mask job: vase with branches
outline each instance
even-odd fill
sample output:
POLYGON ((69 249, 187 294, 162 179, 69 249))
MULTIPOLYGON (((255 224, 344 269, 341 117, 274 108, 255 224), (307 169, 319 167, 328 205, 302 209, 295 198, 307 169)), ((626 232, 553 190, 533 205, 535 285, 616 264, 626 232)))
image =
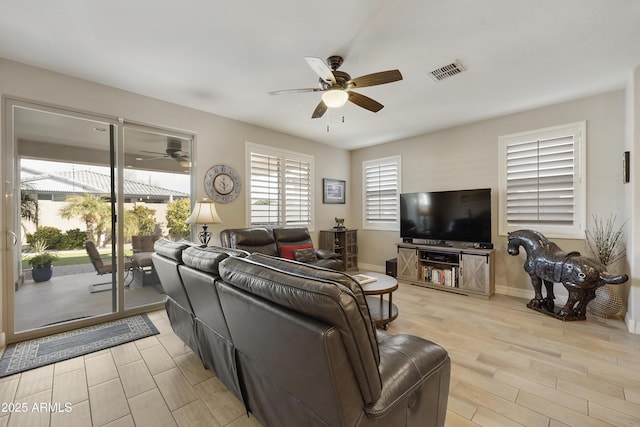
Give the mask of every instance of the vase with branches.
POLYGON ((606 219, 593 215, 593 225, 586 230, 586 236, 587 244, 593 256, 603 264, 603 266, 608 267, 624 257, 626 252, 625 248, 623 244, 625 222, 619 226, 616 225, 617 217, 612 214, 606 219))
MULTIPOLYGON (((624 228, 627 221, 617 226, 617 216, 611 213, 607 219, 594 215, 592 224, 586 231, 586 240, 588 248, 594 258, 600 262, 607 269, 625 256, 626 252, 624 245, 624 228)), ((596 290, 596 298, 588 305, 587 309, 595 315, 600 317, 607 318, 612 317, 620 312, 623 305, 621 297, 611 289, 611 286, 606 285, 596 290)))

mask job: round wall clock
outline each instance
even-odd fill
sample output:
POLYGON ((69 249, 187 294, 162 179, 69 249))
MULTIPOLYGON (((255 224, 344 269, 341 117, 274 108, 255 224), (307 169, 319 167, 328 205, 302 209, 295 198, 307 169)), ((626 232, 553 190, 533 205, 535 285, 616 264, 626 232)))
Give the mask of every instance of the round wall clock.
POLYGON ((234 200, 240 193, 240 178, 236 172, 231 167, 224 165, 215 165, 208 170, 205 175, 204 180, 205 191, 212 200, 219 203, 228 203, 234 200))

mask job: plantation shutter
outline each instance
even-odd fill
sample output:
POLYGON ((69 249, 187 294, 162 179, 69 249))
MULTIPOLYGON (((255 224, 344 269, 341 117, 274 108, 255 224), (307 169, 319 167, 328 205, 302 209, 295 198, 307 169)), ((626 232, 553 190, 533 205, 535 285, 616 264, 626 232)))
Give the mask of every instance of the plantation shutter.
POLYGON ((507 145, 507 200, 506 207, 508 224, 514 225, 535 223, 562 226, 573 225, 575 216, 575 167, 576 159, 574 134, 546 139, 540 139, 527 142, 511 143, 507 145))
POLYGON ((280 224, 282 199, 281 188, 281 161, 279 157, 260 154, 252 152, 250 156, 250 220, 251 226, 272 226, 280 224))
POLYGON ((313 229, 313 170, 314 160, 313 156, 273 148, 251 143, 246 144, 248 180, 248 201, 249 222, 251 226, 304 226, 313 229))
POLYGON ((307 225, 311 223, 311 205, 311 166, 310 162, 292 159, 285 159, 285 225, 307 225))
POLYGON ((394 158, 389 161, 373 162, 365 162, 363 166, 365 199, 365 222, 392 223, 397 223, 398 219, 399 183, 399 161, 394 158))

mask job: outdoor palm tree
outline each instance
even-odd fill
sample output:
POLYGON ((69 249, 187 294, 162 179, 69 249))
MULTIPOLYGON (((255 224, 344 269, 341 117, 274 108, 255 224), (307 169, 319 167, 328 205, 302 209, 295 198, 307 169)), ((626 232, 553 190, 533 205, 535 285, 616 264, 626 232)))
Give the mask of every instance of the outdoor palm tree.
POLYGON ((26 220, 34 223, 38 228, 38 220, 39 208, 38 203, 37 196, 29 186, 23 185, 21 189, 21 217, 26 220))
POLYGON ((68 204, 59 210, 60 216, 65 219, 80 218, 85 222, 87 234, 97 244, 102 241, 102 237, 106 235, 110 229, 111 219, 111 210, 110 205, 102 196, 93 194, 86 194, 82 196, 73 196, 68 199, 68 204))

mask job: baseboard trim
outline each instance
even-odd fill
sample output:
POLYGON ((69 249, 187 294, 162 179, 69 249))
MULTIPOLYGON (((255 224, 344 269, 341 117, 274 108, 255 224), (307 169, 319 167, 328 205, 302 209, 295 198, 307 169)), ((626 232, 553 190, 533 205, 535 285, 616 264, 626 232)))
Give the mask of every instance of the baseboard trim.
POLYGON ((640 322, 639 322, 634 319, 630 317, 630 313, 628 312, 627 312, 624 319, 629 333, 634 334, 640 335, 640 322))
MULTIPOLYGON (((523 299, 530 300, 534 298, 535 294, 533 288, 527 289, 515 288, 496 284, 495 290, 496 294, 505 295, 523 299)), ((566 304, 568 297, 568 293, 564 287, 555 286, 554 291, 555 301, 556 305, 562 305, 566 304)), ((543 297, 547 295, 543 293, 543 297)))
POLYGON ((386 273, 385 268, 386 267, 376 265, 360 263, 358 265, 358 270, 361 271, 368 271, 380 273, 384 274, 386 273))

